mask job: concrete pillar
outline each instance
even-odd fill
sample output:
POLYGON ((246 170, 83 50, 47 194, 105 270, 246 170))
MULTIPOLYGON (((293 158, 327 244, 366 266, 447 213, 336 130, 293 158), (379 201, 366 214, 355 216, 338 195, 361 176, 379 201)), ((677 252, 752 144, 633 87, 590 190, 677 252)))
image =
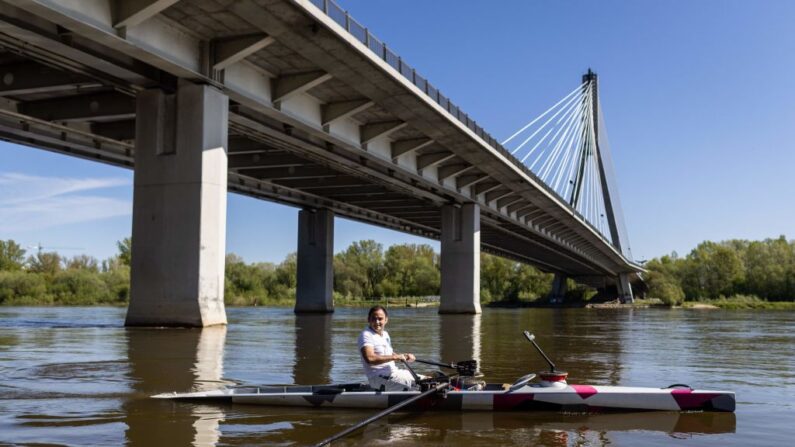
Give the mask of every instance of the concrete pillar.
POLYGON ((325 313, 334 311, 333 300, 333 257, 334 217, 332 210, 321 209, 316 211, 306 210, 299 211, 297 262, 297 283, 295 313, 307 312, 325 313))
POLYGON ((459 208, 449 205, 442 207, 441 256, 441 299, 439 313, 453 313, 476 314, 481 312, 480 301, 480 212, 478 204, 465 204, 459 208))
POLYGON ((552 304, 560 304, 564 302, 567 291, 567 276, 563 274, 559 273, 555 273, 553 280, 552 287, 550 294, 549 301, 552 304))
POLYGON ((630 282, 628 273, 622 273, 618 275, 617 284, 617 289, 619 298, 622 303, 630 303, 634 302, 634 300, 631 283, 630 282))
POLYGON ((226 221, 228 97, 210 86, 181 83, 175 95, 168 95, 158 89, 138 93, 137 104, 132 243, 131 298, 125 326, 179 326, 200 327, 227 323, 223 301, 226 221))

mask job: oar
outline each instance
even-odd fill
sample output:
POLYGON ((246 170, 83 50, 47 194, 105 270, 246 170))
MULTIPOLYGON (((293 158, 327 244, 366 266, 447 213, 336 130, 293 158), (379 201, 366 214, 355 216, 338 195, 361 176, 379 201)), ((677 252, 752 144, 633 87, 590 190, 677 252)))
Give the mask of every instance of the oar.
POLYGON ((470 360, 462 361, 451 363, 445 363, 429 360, 419 359, 415 359, 415 361, 426 364, 457 370, 458 373, 463 376, 470 376, 474 375, 477 371, 477 360, 470 360))
POLYGON ((531 342, 547 362, 550 366, 550 371, 555 373, 555 365, 543 351, 535 341, 535 336, 526 330, 522 332, 526 338, 531 342))
POLYGON ((326 439, 315 445, 317 447, 325 446, 351 433, 356 431, 364 426, 392 413, 410 404, 439 391, 449 386, 449 383, 445 382, 439 384, 432 388, 412 398, 403 401, 345 430, 326 439))
POLYGON ((415 361, 421 363, 436 366, 452 369, 456 369, 456 367, 455 363, 444 363, 430 360, 426 360, 417 358, 415 358, 415 361))

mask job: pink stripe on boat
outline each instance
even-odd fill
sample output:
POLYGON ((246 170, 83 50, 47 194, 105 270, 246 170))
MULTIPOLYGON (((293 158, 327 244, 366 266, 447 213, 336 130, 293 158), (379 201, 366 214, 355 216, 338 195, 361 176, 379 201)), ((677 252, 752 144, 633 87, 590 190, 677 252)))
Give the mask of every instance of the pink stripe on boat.
POLYGON ((594 386, 586 385, 570 385, 580 397, 584 400, 598 393, 594 386))

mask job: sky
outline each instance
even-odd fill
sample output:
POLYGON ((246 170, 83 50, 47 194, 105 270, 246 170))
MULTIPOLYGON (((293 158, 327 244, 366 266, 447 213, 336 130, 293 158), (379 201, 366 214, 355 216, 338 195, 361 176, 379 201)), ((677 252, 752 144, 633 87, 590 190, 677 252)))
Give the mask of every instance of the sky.
MULTIPOLYGON (((795 157, 795 89, 791 80, 795 67, 795 2, 766 0, 634 1, 429 1, 342 0, 338 3, 500 141, 551 106, 580 83, 582 74, 590 67, 599 75, 599 89, 630 245, 635 258, 641 260, 676 252, 683 256, 704 240, 795 238, 795 208, 792 204, 795 157)), ((116 242, 131 234, 132 171, 0 142, 0 239, 12 239, 35 251, 38 243, 69 256, 84 253, 103 259, 116 254, 116 242)), ((297 209, 230 194, 227 217, 227 251, 241 255, 247 262, 279 262, 297 247, 297 209)), ((386 246, 397 243, 430 243, 438 250, 437 242, 339 218, 335 221, 335 251, 343 250, 354 240, 374 239, 386 246)))

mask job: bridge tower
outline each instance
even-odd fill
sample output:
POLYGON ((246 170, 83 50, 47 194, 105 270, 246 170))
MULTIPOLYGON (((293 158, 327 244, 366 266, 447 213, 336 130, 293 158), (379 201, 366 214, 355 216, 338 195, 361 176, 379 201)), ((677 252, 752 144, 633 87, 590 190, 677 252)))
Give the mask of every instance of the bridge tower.
MULTIPOLYGON (((602 139, 606 137, 601 116, 598 92, 598 77, 590 68, 582 78, 587 94, 583 96, 583 101, 587 101, 589 113, 583 115, 581 119, 591 121, 583 128, 592 130, 593 144, 587 145, 588 138, 583 138, 582 144, 586 146, 581 149, 577 172, 569 201, 570 206, 576 209, 581 199, 581 194, 585 177, 585 169, 588 157, 595 157, 597 165, 604 207, 604 216, 608 225, 611 242, 616 249, 627 257, 631 259, 621 208, 619 202, 617 188, 615 184, 609 147, 602 139)), ((633 302, 633 295, 628 273, 620 273, 616 280, 616 284, 619 298, 622 302, 633 302)), ((565 295, 565 280, 556 275, 551 298, 554 303, 561 298, 561 289, 565 295)))

